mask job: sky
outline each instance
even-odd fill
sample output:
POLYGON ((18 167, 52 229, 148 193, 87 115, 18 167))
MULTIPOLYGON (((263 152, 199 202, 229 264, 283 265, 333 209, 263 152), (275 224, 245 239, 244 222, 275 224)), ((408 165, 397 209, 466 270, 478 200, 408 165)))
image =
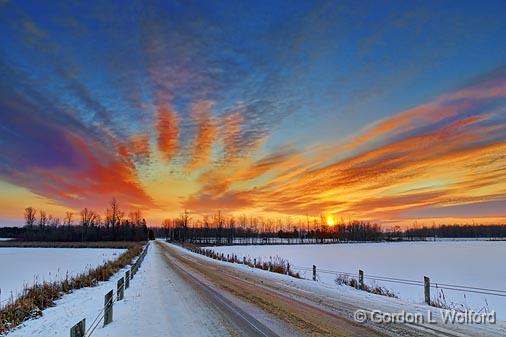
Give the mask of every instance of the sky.
POLYGON ((384 224, 443 223, 506 223, 506 26, 504 1, 138 1, 0 1, 0 226, 23 224, 23 209, 29 205, 60 217, 68 210, 77 212, 85 206, 102 213, 115 196, 124 210, 140 209, 151 225, 158 225, 164 218, 179 215, 185 209, 196 215, 221 213, 281 218, 315 216, 373 221, 384 224))

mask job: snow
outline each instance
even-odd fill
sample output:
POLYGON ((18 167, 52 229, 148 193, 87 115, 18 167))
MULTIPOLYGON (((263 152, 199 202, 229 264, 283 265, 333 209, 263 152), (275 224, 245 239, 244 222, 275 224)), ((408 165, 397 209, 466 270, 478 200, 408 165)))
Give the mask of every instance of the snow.
MULTIPOLYGON (((151 244, 141 267, 130 283, 130 288, 125 290, 125 300, 114 303, 114 315, 113 322, 104 328, 100 323, 92 336, 103 337, 130 336, 164 336, 168 337, 177 336, 223 336, 227 334, 223 326, 223 322, 211 305, 201 300, 198 293, 168 265, 164 259, 163 252, 157 244, 151 244)), ((44 310, 42 317, 27 321, 19 328, 9 333, 7 337, 26 337, 69 336, 69 328, 85 317, 88 328, 102 309, 105 294, 112 289, 116 290, 116 282, 128 269, 126 268, 115 274, 108 282, 102 282, 96 287, 79 289, 57 301, 56 306, 44 310)), ((298 279, 249 267, 244 265, 217 261, 188 251, 178 246, 171 246, 184 254, 234 268, 260 279, 269 279, 289 287, 307 292, 311 292, 328 299, 333 298, 339 301, 364 308, 387 310, 391 312, 395 310, 421 311, 434 310, 436 319, 438 311, 423 304, 411 303, 404 300, 375 295, 344 286, 339 286, 329 283, 298 279)), ((506 330, 506 322, 499 322, 494 325, 469 325, 456 327, 465 335, 481 336, 504 335, 506 330)), ((438 329, 445 330, 444 326, 439 325, 438 329)), ((276 246, 278 252, 284 247, 276 246)))
MULTIPOLYGON (((122 336, 137 337, 152 336, 177 337, 182 336, 195 337, 218 336, 228 336, 223 328, 223 322, 215 311, 199 298, 197 293, 168 267, 157 244, 150 244, 147 254, 139 270, 130 283, 130 287, 125 290, 124 300, 114 302, 113 309, 113 322, 104 327, 102 321, 93 333, 92 337, 115 337, 122 336)), ((85 317, 87 330, 95 318, 101 312, 104 302, 104 296, 108 291, 113 290, 116 299, 116 281, 123 276, 128 267, 115 274, 109 281, 100 283, 97 287, 83 288, 65 296, 56 302, 56 306, 43 310, 43 317, 26 321, 21 327, 10 332, 7 337, 54 337, 68 337, 70 328, 85 317)))
MULTIPOLYGON (((284 285, 288 288, 292 288, 317 295, 327 299, 333 299, 340 303, 349 303, 350 307, 360 307, 370 314, 371 310, 378 310, 389 313, 396 313, 403 312, 421 314, 426 318, 429 310, 432 317, 438 324, 422 324, 419 328, 423 331, 437 331, 444 335, 467 336, 506 336, 506 322, 499 318, 495 324, 452 324, 446 325, 442 323, 442 314, 445 310, 428 306, 422 303, 416 303, 402 299, 373 294, 358 290, 345 285, 338 286, 332 283, 319 281, 315 282, 308 279, 297 279, 286 275, 278 274, 236 263, 231 263, 212 259, 196 253, 191 252, 179 246, 171 245, 175 248, 186 254, 248 273, 250 277, 255 276, 260 279, 268 279, 284 285)), ((220 251, 224 251, 231 248, 244 250, 254 248, 254 252, 261 252, 266 246, 233 246, 229 247, 210 247, 220 251)), ((283 248, 295 250, 300 246, 278 246, 269 247, 279 256, 283 248)), ((377 244, 379 248, 384 244, 377 244)), ((322 245, 314 245, 315 248, 322 245)), ((298 255, 304 256, 303 252, 298 255)))
MULTIPOLYGON (((432 242, 370 243, 361 243, 322 245, 277 245, 209 247, 220 253, 237 255, 241 260, 243 256, 267 261, 272 257, 278 256, 289 261, 293 270, 299 270, 303 278, 312 279, 312 272, 298 269, 298 267, 312 268, 315 264, 318 270, 328 270, 358 274, 359 268, 365 272, 365 283, 380 285, 394 291, 400 298, 416 303, 424 303, 423 287, 396 283, 375 281, 367 279, 368 275, 389 277, 422 281, 424 276, 430 277, 432 284, 443 283, 494 289, 504 289, 504 280, 506 276, 506 269, 497 267, 503 265, 503 260, 506 255, 506 241, 437 241, 432 242)), ((462 305, 473 310, 496 310, 498 319, 506 319, 506 297, 502 297, 448 290, 443 290, 447 302, 462 305)), ((318 272, 319 282, 334 286, 335 274, 318 272)), ((437 289, 431 289, 432 297, 436 297, 437 289)))
POLYGON ((12 294, 14 298, 18 297, 25 286, 29 286, 44 281, 52 281, 65 279, 66 275, 73 276, 86 271, 91 268, 97 267, 107 261, 116 259, 125 249, 105 249, 83 248, 20 248, 6 247, 0 249, 0 269, 2 273, 0 280, 1 300, 3 304, 12 294))

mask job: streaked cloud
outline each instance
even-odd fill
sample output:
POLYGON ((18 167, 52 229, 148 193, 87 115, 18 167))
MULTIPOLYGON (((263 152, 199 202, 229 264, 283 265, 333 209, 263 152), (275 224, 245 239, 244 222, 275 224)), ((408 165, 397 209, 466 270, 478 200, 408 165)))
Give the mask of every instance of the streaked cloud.
MULTIPOLYGON (((427 3, 414 8, 400 2, 388 7, 381 3, 354 4, 350 2, 264 3, 182 3, 155 1, 141 2, 47 4, 43 14, 27 1, 2 1, 0 48, 0 181, 20 189, 33 200, 18 201, 20 210, 30 203, 41 205, 41 199, 51 209, 99 207, 114 195, 128 208, 139 207, 156 216, 177 214, 182 207, 201 214, 221 210, 234 213, 249 212, 281 216, 329 213, 344 217, 364 218, 392 223, 419 217, 430 218, 429 209, 455 212, 433 212, 447 219, 469 213, 458 207, 466 205, 473 209, 506 199, 505 173, 506 111, 506 50, 500 37, 505 36, 504 4, 427 3)), ((501 215, 496 211, 484 214, 476 211, 481 217, 501 215)), ((0 216, 14 213, 0 208, 0 216)))
POLYGON ((179 136, 178 121, 176 113, 171 109, 171 107, 165 104, 161 106, 158 110, 157 116, 156 129, 158 133, 158 148, 161 153, 164 160, 169 161, 175 156, 178 150, 178 138, 179 136))

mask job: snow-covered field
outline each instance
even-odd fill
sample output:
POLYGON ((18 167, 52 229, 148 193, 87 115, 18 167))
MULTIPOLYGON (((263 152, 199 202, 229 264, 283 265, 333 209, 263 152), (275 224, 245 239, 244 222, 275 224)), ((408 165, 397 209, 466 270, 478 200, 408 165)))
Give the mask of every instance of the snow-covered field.
MULTIPOLYGON (((240 257, 260 258, 264 261, 277 256, 288 260, 294 270, 298 269, 304 278, 312 279, 312 272, 297 268, 317 266, 317 270, 328 270, 358 274, 359 268, 365 272, 365 283, 380 285, 392 290, 401 298, 417 303, 422 303, 424 299, 423 287, 368 279, 367 275, 422 281, 424 276, 430 277, 431 283, 449 284, 496 289, 505 289, 506 271, 503 267, 506 254, 506 241, 489 242, 485 241, 439 241, 434 242, 372 243, 363 243, 324 245, 281 245, 212 247, 215 251, 226 254, 234 254, 240 257)), ((472 310, 495 310, 499 319, 506 320, 506 297, 502 297, 448 290, 443 290, 447 304, 463 305, 472 310)), ((334 284, 336 274, 318 272, 318 281, 329 284, 334 284)), ((432 288, 432 298, 436 297, 437 290, 432 288)))
POLYGON ((27 284, 28 286, 45 281, 52 281, 64 279, 67 275, 73 276, 100 265, 107 261, 116 259, 125 249, 104 249, 82 248, 0 248, 0 266, 1 274, 0 279, 1 301, 3 302, 12 296, 16 298, 27 284))
MULTIPOLYGON (((133 336, 219 336, 224 323, 216 317, 215 311, 207 307, 194 290, 170 268, 162 256, 160 248, 156 245, 151 245, 145 260, 138 273, 131 282, 130 288, 125 290, 125 301, 114 302, 114 318, 112 324, 103 328, 101 323, 92 335, 98 337, 133 336)), ((44 315, 40 318, 26 321, 21 327, 8 334, 9 337, 25 337, 68 336, 70 327, 84 317, 89 328, 95 317, 100 314, 105 293, 116 288, 116 281, 125 274, 126 268, 115 274, 108 282, 102 282, 96 287, 79 289, 57 301, 55 306, 44 310, 44 315)), ((335 298, 352 304, 361 308, 380 309, 387 312, 396 312, 401 309, 410 312, 423 312, 429 308, 425 305, 408 303, 402 300, 389 298, 358 291, 348 287, 338 287, 319 282, 295 279, 288 276, 256 269, 243 265, 217 261, 188 251, 178 246, 171 246, 182 254, 240 270, 250 277, 267 278, 290 288, 302 290, 306 293, 314 293, 327 298, 335 298)), ((461 334, 450 334, 465 336, 505 336, 506 325, 503 321, 496 324, 478 325, 471 324, 457 325, 450 328, 459 330, 461 334)), ((446 327, 439 324, 432 327, 445 331, 446 327)), ((437 309, 433 308, 434 317, 440 321, 437 309)))

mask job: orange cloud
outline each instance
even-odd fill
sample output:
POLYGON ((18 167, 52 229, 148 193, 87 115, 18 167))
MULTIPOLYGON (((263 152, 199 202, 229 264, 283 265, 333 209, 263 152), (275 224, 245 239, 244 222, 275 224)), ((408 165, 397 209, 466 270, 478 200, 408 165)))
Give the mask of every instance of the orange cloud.
POLYGON ((178 148, 178 138, 179 136, 178 121, 176 113, 169 106, 164 104, 158 108, 156 127, 158 134, 158 148, 162 155, 165 160, 169 161, 176 155, 178 148))
POLYGON ((241 133, 242 116, 238 110, 232 113, 227 115, 223 118, 222 123, 221 133, 223 141, 224 147, 224 162, 229 163, 237 160, 242 150, 240 139, 241 133))
POLYGON ((351 149, 355 148, 367 142, 376 140, 380 137, 393 133, 395 134, 410 131, 420 126, 438 122, 458 115, 482 101, 499 97, 506 97, 506 81, 498 81, 491 84, 486 83, 484 84, 462 89, 452 93, 444 95, 432 102, 418 106, 395 115, 377 123, 363 134, 357 137, 344 147, 351 149))
POLYGON ((72 208, 89 207, 102 207, 113 197, 117 197, 126 208, 148 208, 155 207, 154 201, 143 189, 137 179, 134 165, 128 158, 109 156, 107 150, 98 143, 87 140, 75 133, 65 132, 65 137, 73 150, 79 157, 81 161, 78 167, 33 168, 24 172, 18 172, 10 179, 15 182, 21 182, 35 193, 42 195, 72 208))
MULTIPOLYGON (((504 163, 506 122, 495 119, 500 112, 494 103, 497 98, 506 97, 506 88, 500 81, 492 85, 475 86, 471 89, 463 89, 428 103, 400 113, 378 124, 347 144, 356 150, 363 143, 381 144, 328 164, 328 159, 312 152, 306 156, 296 151, 269 155, 257 161, 244 160, 232 170, 210 171, 200 177, 199 182, 205 187, 197 194, 186 200, 184 206, 205 211, 207 204, 225 209, 227 201, 244 208, 260 210, 267 213, 295 215, 313 215, 330 212, 338 216, 385 221, 402 218, 403 212, 433 206, 470 204, 503 198, 506 191, 506 167, 504 163)), ((231 128, 230 149, 234 149, 236 128, 231 128)))
POLYGON ((215 124, 211 118, 211 111, 213 103, 209 101, 203 101, 196 104, 192 107, 192 115, 197 124, 197 131, 195 139, 192 145, 191 156, 186 166, 187 169, 192 170, 206 166, 210 162, 212 151, 212 146, 215 140, 216 140, 217 132, 215 124))
POLYGON ((128 143, 119 143, 117 146, 117 150, 119 155, 124 158, 131 158, 135 160, 145 161, 149 160, 150 154, 150 150, 149 135, 135 135, 129 138, 128 143))

